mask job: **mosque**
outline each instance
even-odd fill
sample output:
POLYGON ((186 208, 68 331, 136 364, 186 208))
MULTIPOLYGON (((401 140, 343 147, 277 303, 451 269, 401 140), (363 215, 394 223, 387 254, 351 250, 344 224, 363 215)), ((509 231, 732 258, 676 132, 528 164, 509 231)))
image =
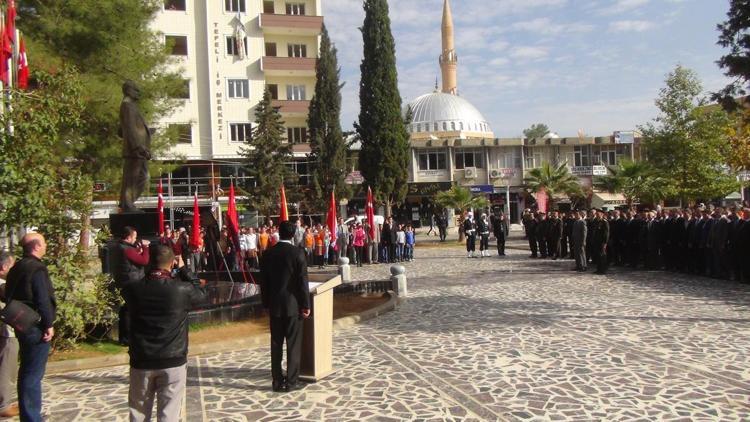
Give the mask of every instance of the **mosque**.
MULTIPOLYGON (((476 194, 485 194, 491 201, 493 208, 503 210, 509 214, 512 222, 518 222, 523 209, 531 204, 530 196, 524 191, 523 182, 524 173, 546 161, 555 164, 566 162, 573 174, 579 177, 583 186, 591 188, 593 175, 606 174, 608 165, 615 165, 623 158, 633 159, 640 156, 639 140, 630 132, 615 132, 609 136, 589 137, 582 133, 572 138, 564 138, 551 134, 542 139, 497 138, 491 125, 478 109, 465 98, 459 95, 458 82, 459 59, 455 47, 453 19, 449 0, 444 0, 442 20, 442 52, 439 58, 442 78, 442 89, 417 97, 404 107, 404 114, 410 108, 413 116, 409 127, 411 156, 408 201, 411 207, 429 202, 436 192, 450 189, 454 185, 465 186, 476 194)), ((591 200, 599 200, 601 206, 613 207, 624 203, 624 197, 593 192, 591 200)), ((565 209, 565 198, 556 201, 565 209)))

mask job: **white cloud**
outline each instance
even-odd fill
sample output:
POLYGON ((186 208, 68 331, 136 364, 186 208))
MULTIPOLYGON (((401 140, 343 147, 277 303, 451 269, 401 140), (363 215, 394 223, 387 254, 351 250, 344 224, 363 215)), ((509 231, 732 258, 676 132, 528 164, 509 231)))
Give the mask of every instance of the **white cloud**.
POLYGON ((621 21, 617 21, 610 23, 609 29, 613 32, 643 32, 651 29, 656 26, 654 22, 639 20, 625 20, 621 21))
POLYGON ((616 0, 613 4, 600 10, 599 13, 603 15, 614 15, 633 10, 648 4, 651 0, 616 0))
POLYGON ((510 30, 523 31, 544 35, 551 35, 565 33, 583 33, 590 32, 594 29, 594 25, 582 23, 563 23, 555 22, 551 19, 547 17, 524 21, 516 22, 510 26, 510 30))
POLYGON ((538 60, 544 58, 548 56, 548 51, 545 47, 525 46, 520 46, 510 49, 510 57, 523 60, 538 60))

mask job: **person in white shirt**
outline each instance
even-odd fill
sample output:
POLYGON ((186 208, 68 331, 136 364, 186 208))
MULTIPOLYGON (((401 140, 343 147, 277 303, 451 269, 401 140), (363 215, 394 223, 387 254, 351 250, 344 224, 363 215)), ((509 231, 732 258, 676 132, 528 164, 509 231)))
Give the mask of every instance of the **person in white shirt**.
POLYGON ((247 236, 248 254, 248 260, 250 261, 252 268, 259 268, 258 253, 258 237, 253 228, 249 228, 247 236))
POLYGON ((396 257, 397 261, 402 262, 404 259, 404 248, 406 241, 406 237, 403 224, 398 227, 396 234, 396 257))
MULTIPOLYGON (((19 415, 18 403, 12 400, 13 394, 16 390, 15 386, 18 370, 18 354, 19 348, 18 341, 12 328, 5 324, 0 324, 0 417, 5 418, 19 415)), ((9 252, 0 251, 0 297, 5 298, 5 279, 9 271, 15 262, 15 258, 9 252)), ((0 302, 0 307, 5 306, 0 302)))

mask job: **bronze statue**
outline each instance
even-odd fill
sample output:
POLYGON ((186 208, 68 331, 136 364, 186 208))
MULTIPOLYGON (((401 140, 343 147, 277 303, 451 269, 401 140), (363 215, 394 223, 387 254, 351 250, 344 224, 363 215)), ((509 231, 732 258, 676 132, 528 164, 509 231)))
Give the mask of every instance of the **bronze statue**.
POLYGON ((129 80, 123 84, 122 89, 124 95, 120 109, 120 134, 124 140, 123 147, 123 173, 120 202, 121 212, 137 212, 141 211, 134 205, 136 201, 145 189, 149 179, 148 162, 151 158, 150 148, 151 144, 151 132, 138 108, 137 102, 140 98, 140 91, 134 82, 129 80))

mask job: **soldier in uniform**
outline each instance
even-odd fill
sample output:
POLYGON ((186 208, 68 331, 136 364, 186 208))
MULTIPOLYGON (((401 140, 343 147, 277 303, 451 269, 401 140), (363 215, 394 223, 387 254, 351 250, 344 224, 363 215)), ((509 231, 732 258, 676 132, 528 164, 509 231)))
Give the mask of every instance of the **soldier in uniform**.
POLYGON ((498 255, 501 256, 505 256, 505 248, 506 238, 509 232, 509 227, 508 222, 505 216, 502 212, 494 213, 491 220, 491 224, 493 233, 496 239, 498 255))
POLYGON ((538 223, 537 219, 532 217, 527 220, 524 220, 524 224, 525 228, 526 236, 528 240, 531 253, 530 258, 538 258, 538 243, 536 237, 536 231, 538 223))
POLYGON ((548 220, 548 224, 546 236, 547 240, 547 252, 550 257, 555 260, 561 257, 561 242, 564 227, 558 211, 554 211, 548 220))
POLYGON ((471 258, 475 256, 476 229, 476 224, 474 220, 472 212, 468 212, 467 216, 463 223, 463 229, 466 236, 466 241, 467 257, 471 258))
POLYGON ((547 239, 548 221, 546 218, 546 214, 540 212, 537 216, 536 237, 539 248, 540 257, 544 259, 548 257, 547 243, 547 239))
POLYGON ((574 218, 570 236, 571 244, 571 252, 576 265, 574 270, 583 272, 587 270, 586 246, 587 232, 587 224, 585 220, 585 212, 581 211, 573 214, 574 218))
POLYGON ((560 253, 562 258, 567 258, 565 257, 573 258, 572 249, 572 242, 571 238, 572 230, 574 224, 576 220, 575 213, 571 211, 565 214, 565 216, 563 219, 563 235, 561 241, 561 249, 560 253))
POLYGON ((593 225, 594 229, 592 235, 592 247, 594 252, 597 256, 596 259, 597 267, 596 274, 606 274, 608 266, 607 251, 607 245, 609 238, 610 227, 603 210, 597 210, 593 225))

